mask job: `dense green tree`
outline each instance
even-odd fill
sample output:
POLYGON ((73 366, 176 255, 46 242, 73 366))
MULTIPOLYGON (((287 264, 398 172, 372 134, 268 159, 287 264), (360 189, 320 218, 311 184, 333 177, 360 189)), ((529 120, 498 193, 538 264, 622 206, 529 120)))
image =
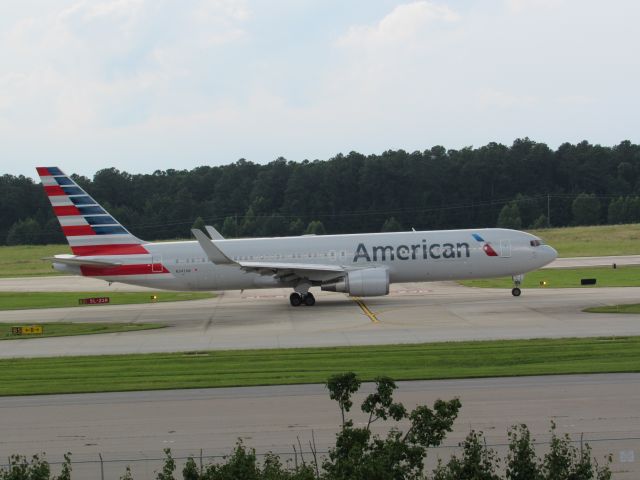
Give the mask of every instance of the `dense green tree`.
POLYGON ((17 221, 9 230, 6 240, 6 245, 33 244, 38 244, 42 243, 42 230, 37 221, 32 218, 28 218, 26 219, 17 221))
POLYGON ((600 209, 601 207, 600 202, 594 194, 587 194, 583 193, 578 195, 572 203, 572 207, 573 223, 576 225, 596 225, 600 223, 600 209))
POLYGON ((447 401, 437 400, 432 409, 425 405, 420 405, 410 412, 400 403, 394 402, 392 393, 397 388, 394 381, 385 377, 375 378, 375 390, 362 402, 361 409, 369 417, 366 426, 355 427, 353 421, 346 416, 353 404, 352 396, 357 392, 360 386, 360 380, 353 372, 332 376, 327 383, 331 398, 337 401, 342 417, 342 430, 337 434, 335 447, 330 449, 328 458, 322 464, 326 479, 334 480, 367 480, 371 479, 388 480, 400 479, 417 480, 423 478, 424 460, 428 448, 440 445, 450 430, 461 406, 458 399, 447 401), (405 433, 396 428, 391 428, 385 438, 371 433, 371 426, 374 422, 388 419, 396 421, 408 420, 408 428, 405 433))
POLYGON ((609 203, 607 219, 609 224, 619 224, 624 223, 625 219, 625 198, 619 197, 614 199, 609 203))
POLYGON ((124 474, 120 476, 120 480, 134 480, 133 476, 132 475, 131 469, 129 465, 127 465, 125 469, 125 470, 124 474))
POLYGON ((463 442, 458 445, 463 448, 461 458, 454 454, 446 464, 440 463, 434 472, 433 480, 501 480, 497 472, 499 463, 495 451, 486 447, 485 445, 483 433, 471 430, 463 442))
POLYGON ((402 225, 397 221, 395 217, 391 217, 387 219, 386 219, 383 225, 382 224, 381 232, 399 232, 403 231, 402 225))
POLYGON ((60 475, 51 477, 51 469, 49 464, 44 458, 44 456, 34 455, 28 460, 25 456, 19 455, 10 455, 7 469, 0 467, 0 480, 71 480, 71 474, 72 470, 71 463, 71 453, 65 453, 60 475))
POLYGON ((160 472, 157 472, 156 479, 159 480, 175 480, 174 473, 176 469, 176 464, 174 459, 171 453, 171 449, 165 447, 164 451, 165 455, 164 463, 162 468, 160 472))
POLYGON ((183 480, 200 480, 201 478, 200 471, 195 462, 194 457, 189 457, 185 463, 182 472, 183 476, 183 480))
POLYGON ((255 452, 255 450, 245 448, 241 441, 238 442, 231 456, 225 458, 224 462, 220 464, 213 464, 208 466, 202 476, 203 479, 210 480, 234 480, 238 479, 255 480, 260 480, 261 475, 255 452))
POLYGON ((526 425, 522 424, 517 426, 512 427, 508 433, 509 441, 509 452, 507 456, 506 474, 507 480, 543 480, 540 463, 537 459, 533 442, 529 431, 526 425))
POLYGON ((548 228, 549 226, 549 222, 547 216, 543 214, 541 214, 531 225, 532 230, 533 229, 541 229, 548 228))
POLYGON ((233 238, 238 237, 239 233, 239 228, 237 223, 237 219, 233 217, 226 217, 224 220, 223 225, 221 230, 221 234, 226 238, 233 238))
MULTIPOLYGON (((206 224, 219 224, 224 236, 300 235, 311 222, 320 218, 327 233, 376 232, 393 217, 404 228, 441 229, 501 225, 500 213, 505 204, 518 206, 521 227, 532 225, 545 214, 554 226, 599 223, 611 219, 617 223, 640 222, 640 146, 627 141, 608 147, 582 142, 576 144, 564 143, 555 150, 528 138, 521 138, 508 145, 493 142, 477 148, 467 147, 457 150, 437 146, 421 151, 388 150, 376 155, 339 154, 325 161, 290 162, 282 157, 261 166, 243 159, 223 166, 200 166, 189 171, 172 169, 145 174, 132 174, 113 168, 101 169, 91 178, 71 176, 134 234, 146 240, 188 238, 195 219, 200 216, 206 224), (592 195, 586 204, 582 194, 592 195), (572 211, 575 200, 577 212, 572 211)), ((19 222, 34 219, 41 227, 40 235, 26 237, 19 242, 60 242, 62 237, 43 188, 24 176, 2 175, 0 179, 0 239, 6 243, 10 229, 19 222)), ((517 222, 510 221, 508 226, 517 227, 517 222)))
POLYGON ((518 229, 522 228, 522 221, 520 215, 520 211, 517 203, 515 201, 507 204, 502 208, 498 217, 497 226, 500 228, 505 228, 518 229))
POLYGON ((327 233, 326 232, 324 226, 322 222, 317 220, 315 220, 310 222, 305 231, 305 234, 323 235, 327 233))
POLYGON ((191 227, 191 229, 194 229, 203 230, 205 226, 205 222, 202 217, 198 216, 191 227))
POLYGON ((298 218, 294 220, 289 224, 288 231, 289 235, 300 235, 304 233, 304 225, 301 219, 298 218))
MULTIPOLYGON (((601 468, 591 457, 591 449, 588 444, 582 445, 578 448, 572 445, 569 435, 559 436, 556 431, 556 425, 552 421, 551 428, 551 440, 548 452, 545 454, 541 468, 544 479, 553 480, 591 479, 604 480, 610 480, 611 474, 608 463, 601 468)), ((607 460, 610 462, 611 458, 607 460)))

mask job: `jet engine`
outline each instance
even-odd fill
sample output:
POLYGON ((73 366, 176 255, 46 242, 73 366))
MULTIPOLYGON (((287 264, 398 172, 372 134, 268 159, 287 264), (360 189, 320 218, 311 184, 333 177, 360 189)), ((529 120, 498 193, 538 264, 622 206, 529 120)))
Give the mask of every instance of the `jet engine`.
POLYGON ((360 296, 364 297, 371 296, 381 296, 389 294, 389 274, 387 268, 377 267, 349 271, 346 276, 336 281, 321 285, 321 290, 347 293, 351 296, 360 296))

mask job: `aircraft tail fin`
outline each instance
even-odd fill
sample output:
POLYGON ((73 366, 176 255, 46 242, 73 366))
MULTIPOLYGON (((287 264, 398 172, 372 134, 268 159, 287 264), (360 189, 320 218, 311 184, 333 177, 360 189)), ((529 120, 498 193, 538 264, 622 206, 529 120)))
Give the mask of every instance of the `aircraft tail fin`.
POLYGON ((37 171, 41 179, 43 186, 73 253, 78 256, 90 256, 144 254, 148 253, 141 240, 134 236, 125 228, 68 176, 56 167, 37 167, 37 171))

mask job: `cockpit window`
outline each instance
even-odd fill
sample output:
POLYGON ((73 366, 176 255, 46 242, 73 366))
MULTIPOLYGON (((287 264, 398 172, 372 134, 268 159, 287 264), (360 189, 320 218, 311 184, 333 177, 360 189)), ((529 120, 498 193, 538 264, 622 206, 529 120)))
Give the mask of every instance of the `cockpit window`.
POLYGON ((530 241, 530 245, 533 247, 537 247, 545 244, 544 243, 542 240, 538 239, 535 239, 530 241))

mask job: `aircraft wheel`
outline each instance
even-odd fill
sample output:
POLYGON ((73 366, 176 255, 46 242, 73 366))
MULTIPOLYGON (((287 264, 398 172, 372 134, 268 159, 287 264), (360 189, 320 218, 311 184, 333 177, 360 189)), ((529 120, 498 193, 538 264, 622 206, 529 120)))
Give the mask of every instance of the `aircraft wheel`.
POLYGON ((304 304, 307 306, 313 306, 315 303, 315 298, 312 293, 307 293, 304 298, 304 304))
POLYGON ((290 304, 295 307, 300 306, 302 302, 302 298, 300 294, 296 292, 293 292, 290 296, 290 304))
POLYGON ((511 292, 513 296, 517 297, 521 295, 521 289, 517 287, 514 287, 511 292))

